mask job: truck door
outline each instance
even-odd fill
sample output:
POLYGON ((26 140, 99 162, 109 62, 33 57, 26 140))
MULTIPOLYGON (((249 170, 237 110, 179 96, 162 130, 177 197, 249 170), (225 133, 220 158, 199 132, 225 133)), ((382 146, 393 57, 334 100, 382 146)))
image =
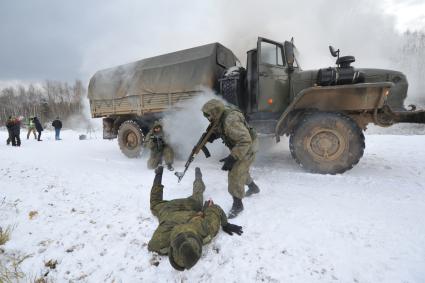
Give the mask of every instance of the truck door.
POLYGON ((277 114, 284 111, 284 110, 289 103, 289 77, 284 58, 283 44, 259 37, 261 38, 258 38, 257 47, 258 88, 257 98, 258 112, 268 112, 277 114))

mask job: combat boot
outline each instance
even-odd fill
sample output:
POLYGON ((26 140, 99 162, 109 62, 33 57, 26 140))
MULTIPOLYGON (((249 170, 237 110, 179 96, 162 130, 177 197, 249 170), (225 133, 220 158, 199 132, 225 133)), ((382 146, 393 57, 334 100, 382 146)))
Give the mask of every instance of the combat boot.
POLYGON ((236 217, 239 213, 243 211, 244 207, 243 206, 242 200, 238 198, 234 197, 233 198, 233 204, 231 209, 228 215, 228 219, 231 219, 236 217))
POLYGON ((245 196, 248 197, 254 194, 256 194, 260 192, 260 190, 258 186, 256 185, 254 181, 252 181, 249 185, 248 183, 248 188, 249 188, 246 193, 245 196))

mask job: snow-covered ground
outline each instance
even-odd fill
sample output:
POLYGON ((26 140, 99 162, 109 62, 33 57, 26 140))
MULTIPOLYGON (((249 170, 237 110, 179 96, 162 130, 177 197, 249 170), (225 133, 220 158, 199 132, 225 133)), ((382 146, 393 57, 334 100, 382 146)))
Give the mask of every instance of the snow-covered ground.
MULTIPOLYGON (((244 226, 244 233, 241 237, 228 235, 222 232, 208 245, 204 247, 202 258, 192 270, 181 272, 175 271, 170 265, 167 257, 159 257, 147 251, 147 243, 158 223, 149 211, 149 195, 154 173, 146 168, 146 153, 139 159, 128 159, 120 153, 116 141, 101 140, 101 136, 80 142, 75 131, 63 131, 63 141, 55 141, 51 132, 45 133, 43 142, 23 139, 23 147, 15 148, 5 146, 6 133, 1 131, 0 138, 0 227, 14 226, 10 241, 0 250, 0 258, 15 253, 32 256, 22 262, 21 268, 27 274, 36 278, 50 270, 43 265, 51 259, 59 261, 55 269, 50 271, 48 277, 58 282, 264 282, 425 282, 425 136, 366 135, 366 153, 356 167, 342 175, 332 176, 306 173, 291 159, 286 140, 275 146, 272 140, 262 139, 263 148, 271 148, 261 153, 251 173, 261 188, 261 193, 245 200, 245 211, 232 222, 244 226)), ((166 171, 164 177, 166 199, 188 196, 191 192, 195 166, 201 166, 207 188, 205 198, 211 197, 227 211, 231 205, 231 199, 227 192, 227 178, 217 161, 223 155, 214 149, 210 161, 199 155, 180 185, 172 173, 166 171)), ((179 160, 175 168, 181 170, 185 160, 179 160)))

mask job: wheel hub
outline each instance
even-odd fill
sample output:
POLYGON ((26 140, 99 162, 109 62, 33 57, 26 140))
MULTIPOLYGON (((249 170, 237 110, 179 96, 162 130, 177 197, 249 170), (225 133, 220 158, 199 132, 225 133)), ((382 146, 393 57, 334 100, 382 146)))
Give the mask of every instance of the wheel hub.
POLYGON ((128 148, 132 149, 136 147, 138 143, 137 140, 137 135, 133 132, 129 132, 126 136, 126 144, 128 148))
POLYGON ((327 129, 321 128, 314 131, 307 141, 307 146, 308 150, 316 159, 323 160, 335 160, 339 158, 343 152, 345 148, 345 140, 342 135, 338 132, 332 129, 327 129))

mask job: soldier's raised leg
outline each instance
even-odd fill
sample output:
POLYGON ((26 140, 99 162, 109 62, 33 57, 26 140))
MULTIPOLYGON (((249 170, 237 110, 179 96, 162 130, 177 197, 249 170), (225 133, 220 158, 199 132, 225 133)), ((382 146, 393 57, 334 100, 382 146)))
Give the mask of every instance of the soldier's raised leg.
POLYGON ((155 170, 155 176, 153 184, 151 189, 150 200, 150 208, 153 214, 153 215, 157 216, 160 210, 167 201, 163 201, 163 189, 162 180, 163 168, 164 167, 160 166, 155 170))

